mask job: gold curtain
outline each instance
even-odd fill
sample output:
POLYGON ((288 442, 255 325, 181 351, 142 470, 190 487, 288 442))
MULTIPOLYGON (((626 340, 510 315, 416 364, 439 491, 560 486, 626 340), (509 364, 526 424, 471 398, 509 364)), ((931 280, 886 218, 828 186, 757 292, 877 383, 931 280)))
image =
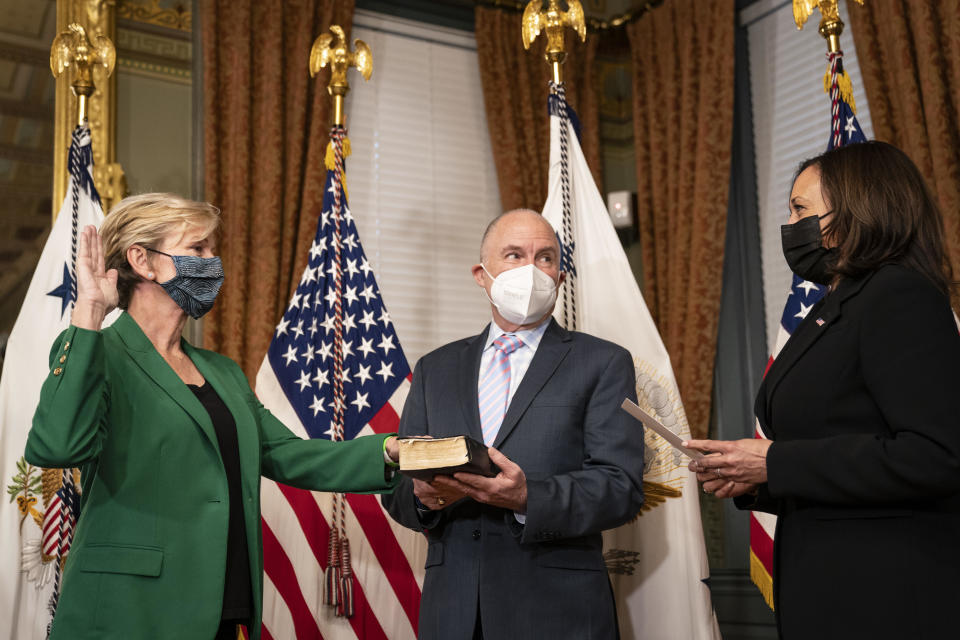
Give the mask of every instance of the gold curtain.
POLYGON ((211 0, 199 3, 203 45, 205 198, 222 209, 223 229, 220 250, 226 276, 217 304, 204 321, 204 345, 237 360, 252 381, 268 348, 274 328, 298 282, 320 212, 325 177, 324 154, 329 135, 331 99, 326 90, 330 70, 326 69, 313 80, 308 74, 308 58, 313 39, 337 23, 349 34, 354 8, 354 0, 211 0))
POLYGON ((734 92, 735 3, 728 0, 669 0, 628 26, 633 72, 633 112, 636 156, 639 226, 643 261, 645 298, 670 355, 693 437, 705 437, 709 427, 730 177, 734 92))
POLYGON ((946 242, 955 270, 960 268, 960 124, 960 0, 870 0, 863 6, 849 4, 850 20, 868 102, 875 138, 889 142, 904 150, 917 165, 938 200, 945 218, 946 242))
MULTIPOLYGON (((541 211, 547 195, 549 150, 548 83, 553 74, 544 58, 546 35, 542 33, 528 50, 524 50, 521 38, 521 13, 506 9, 478 6, 475 11, 475 33, 487 121, 498 178, 502 209, 507 210, 523 207, 541 211)), ((568 53, 563 69, 567 101, 576 111, 581 124, 581 145, 597 184, 603 189, 599 136, 599 101, 594 64, 600 35, 588 32, 586 43, 581 43, 570 29, 566 35, 568 53)))

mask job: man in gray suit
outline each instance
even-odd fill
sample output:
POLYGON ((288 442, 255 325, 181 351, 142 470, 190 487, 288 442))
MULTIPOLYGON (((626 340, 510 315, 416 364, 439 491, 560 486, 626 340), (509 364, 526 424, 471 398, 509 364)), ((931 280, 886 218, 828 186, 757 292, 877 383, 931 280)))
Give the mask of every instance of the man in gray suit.
POLYGON ((561 281, 559 245, 553 227, 535 211, 519 210, 501 215, 489 225, 481 244, 481 263, 473 267, 473 276, 491 302, 493 322, 478 335, 448 344, 423 357, 417 364, 400 423, 400 435, 446 437, 465 434, 488 444, 491 459, 501 470, 494 479, 465 473, 435 477, 431 483, 404 478, 394 493, 382 499, 389 512, 401 524, 427 533, 428 548, 418 633, 422 640, 606 639, 618 637, 614 601, 602 553, 602 531, 623 524, 638 513, 642 503, 643 434, 641 428, 618 407, 624 398, 636 399, 632 356, 619 346, 585 334, 565 330, 550 317, 561 281))

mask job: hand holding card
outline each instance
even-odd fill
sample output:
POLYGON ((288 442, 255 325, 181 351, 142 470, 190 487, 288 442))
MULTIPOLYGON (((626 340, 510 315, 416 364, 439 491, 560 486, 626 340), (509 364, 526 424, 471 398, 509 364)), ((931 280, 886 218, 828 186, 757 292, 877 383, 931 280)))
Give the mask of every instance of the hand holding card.
POLYGON ((699 460, 703 458, 704 454, 698 451, 682 446, 683 439, 665 426, 630 400, 625 398, 621 406, 621 408, 638 420, 646 427, 650 429, 659 435, 673 447, 694 460, 699 460))

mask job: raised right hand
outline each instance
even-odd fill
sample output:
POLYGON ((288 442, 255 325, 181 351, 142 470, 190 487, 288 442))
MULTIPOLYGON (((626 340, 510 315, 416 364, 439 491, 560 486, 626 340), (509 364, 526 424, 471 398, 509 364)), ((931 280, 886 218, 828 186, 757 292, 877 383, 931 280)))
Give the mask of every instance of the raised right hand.
POLYGON ((118 274, 116 269, 105 270, 105 266, 101 240, 95 227, 88 224, 80 234, 77 261, 77 297, 71 319, 72 324, 84 329, 99 330, 106 315, 117 306, 119 298, 117 287, 118 274))

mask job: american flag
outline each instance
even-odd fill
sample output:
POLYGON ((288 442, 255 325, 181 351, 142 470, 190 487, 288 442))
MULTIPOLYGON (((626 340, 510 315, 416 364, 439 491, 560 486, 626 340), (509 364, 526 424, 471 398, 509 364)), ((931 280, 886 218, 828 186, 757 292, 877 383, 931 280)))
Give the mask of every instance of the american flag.
MULTIPOLYGON (((827 54, 828 66, 825 78, 825 86, 831 98, 831 126, 827 149, 867 141, 855 114, 850 80, 843 68, 843 53, 839 51, 827 54)), ((753 511, 750 518, 750 555, 751 577, 763 594, 768 605, 773 609, 773 541, 777 517, 767 513, 753 511)), ((827 288, 805 280, 794 274, 781 320, 774 352, 768 360, 767 370, 801 321, 805 318, 812 308, 826 293, 827 288)), ((755 438, 764 438, 760 424, 755 422, 755 438)))
MULTIPOLYGON (((346 141, 343 128, 334 128, 328 158, 325 195, 307 266, 278 326, 257 378, 257 392, 263 404, 300 437, 339 439, 338 417, 342 426, 342 439, 395 431, 409 386, 410 371, 391 318, 383 303, 374 274, 361 245, 355 222, 346 202, 346 189, 335 157, 346 141)), ((296 489, 264 479, 262 491, 262 518, 265 571, 263 637, 267 639, 360 638, 415 638, 425 546, 422 536, 392 523, 375 496, 359 495, 338 496, 296 489), (331 528, 346 533, 352 559, 353 615, 336 615, 335 607, 323 604, 324 572, 328 565, 328 541, 331 528)))

